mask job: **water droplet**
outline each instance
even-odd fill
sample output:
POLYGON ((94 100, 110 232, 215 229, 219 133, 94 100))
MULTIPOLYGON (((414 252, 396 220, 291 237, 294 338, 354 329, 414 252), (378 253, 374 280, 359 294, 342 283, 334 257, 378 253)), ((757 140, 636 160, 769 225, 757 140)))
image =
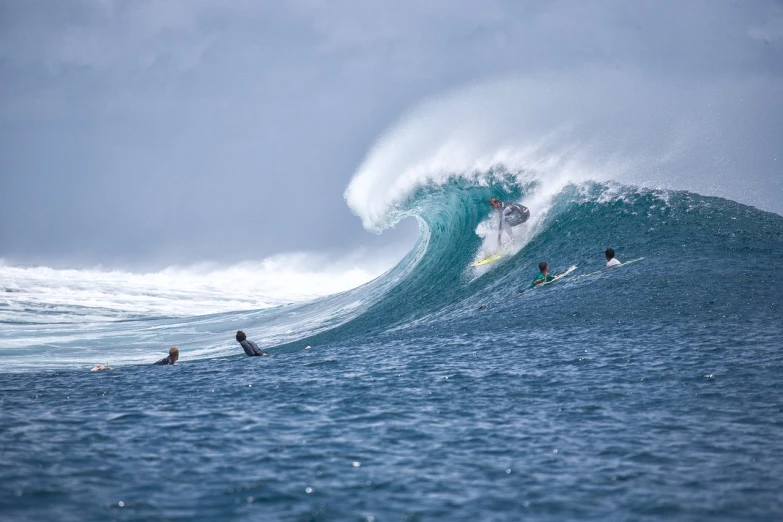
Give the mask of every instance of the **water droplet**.
POLYGON ((557 454, 558 453, 558 449, 554 449, 553 452, 553 454, 557 454))
POLYGON ((308 494, 312 493, 313 489, 311 487, 307 487, 306 489, 305 487, 305 492, 308 494))
POLYGON ((248 387, 252 387, 252 384, 249 384, 248 387))
POLYGON ((357 468, 361 466, 360 462, 356 461, 355 461, 352 463, 353 467, 357 467, 357 468))
POLYGON ((255 499, 253 498, 255 497, 250 496, 249 497, 248 496, 246 500, 247 502, 248 503, 253 503, 255 499))
POLYGON ((510 474, 511 473, 511 469, 510 468, 505 470, 506 474, 510 474))
POLYGON ((119 507, 124 507, 125 505, 123 501, 119 501, 118 504, 119 507))

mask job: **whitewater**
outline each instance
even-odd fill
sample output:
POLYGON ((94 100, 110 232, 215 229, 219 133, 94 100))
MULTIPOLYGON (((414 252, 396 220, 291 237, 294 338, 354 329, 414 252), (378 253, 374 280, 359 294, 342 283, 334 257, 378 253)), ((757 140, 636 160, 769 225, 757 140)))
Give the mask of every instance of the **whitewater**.
POLYGON ((578 85, 558 80, 505 80, 459 90, 415 107, 376 141, 346 188, 345 201, 369 231, 378 233, 412 218, 420 230, 414 246, 398 256, 344 260, 300 254, 230 267, 174 267, 155 273, 0 265, 0 408, 0 514, 11 519, 106 520, 176 519, 189 520, 775 520, 781 517, 783 402, 779 376, 783 366, 783 220, 750 175, 735 183, 743 151, 719 140, 708 115, 725 101, 714 91, 655 89, 640 107, 639 79, 618 76, 613 83, 587 75, 578 85), (532 216, 506 245, 504 260, 476 269, 469 264, 497 248, 497 218, 486 203, 492 196, 526 205, 532 216), (577 265, 572 275, 544 288, 528 289, 543 260, 556 272, 577 265), (233 336, 240 328, 271 356, 247 359, 233 336), (149 365, 176 344, 181 362, 172 368, 149 365), (644 258, 621 268, 604 269, 605 248, 613 246, 620 261, 644 258), (91 373, 89 366, 108 362, 115 370, 91 373), (691 104, 696 98, 711 106, 707 116, 691 104))

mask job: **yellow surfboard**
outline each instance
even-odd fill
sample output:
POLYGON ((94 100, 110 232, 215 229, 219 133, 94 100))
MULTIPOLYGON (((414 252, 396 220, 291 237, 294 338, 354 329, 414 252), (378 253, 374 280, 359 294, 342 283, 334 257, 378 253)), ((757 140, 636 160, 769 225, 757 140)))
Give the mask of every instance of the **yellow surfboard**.
POLYGON ((491 263, 500 259, 504 257, 503 254, 492 254, 481 259, 469 265, 473 267, 482 266, 491 263))

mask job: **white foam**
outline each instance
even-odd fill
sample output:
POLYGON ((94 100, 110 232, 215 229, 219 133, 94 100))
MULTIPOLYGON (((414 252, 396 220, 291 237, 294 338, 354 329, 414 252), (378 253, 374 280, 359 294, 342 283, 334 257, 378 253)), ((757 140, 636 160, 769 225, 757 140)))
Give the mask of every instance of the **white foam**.
MULTIPOLYGON (((366 229, 377 232, 394 224, 396 217, 393 211, 407 200, 418 188, 429 185, 441 185, 455 178, 466 179, 478 185, 487 185, 491 180, 490 169, 501 166, 512 173, 519 185, 535 184, 539 191, 528 200, 531 210, 539 210, 568 183, 604 179, 609 170, 616 170, 617 165, 606 159, 599 169, 594 161, 583 161, 591 151, 589 144, 574 141, 568 119, 552 124, 552 117, 543 118, 539 108, 527 95, 536 86, 523 80, 509 80, 490 83, 457 91, 445 97, 427 102, 414 109, 377 142, 355 174, 345 193, 347 204, 362 220, 366 229)), ((548 99, 545 105, 552 105, 554 100, 548 99)), ((552 93, 544 93, 546 98, 552 98, 552 93)), ((538 101, 544 103, 539 92, 538 101)))
POLYGON ((136 316, 185 317, 231 311, 269 308, 283 304, 301 302, 351 289, 371 280, 390 268, 399 258, 367 259, 359 253, 340 259, 329 259, 321 255, 297 253, 277 255, 258 262, 246 262, 226 267, 205 264, 187 267, 173 266, 157 272, 143 273, 116 270, 88 269, 64 269, 12 266, 0 260, 0 279, 3 283, 0 296, 0 321, 30 320, 52 323, 110 321, 136 316))
POLYGON ((669 78, 650 78, 633 71, 587 69, 563 75, 553 74, 498 80, 460 89, 416 106, 379 139, 365 158, 345 191, 346 202, 368 230, 378 232, 395 224, 404 215, 397 212, 420 187, 443 184, 457 177, 482 186, 490 182, 489 170, 501 166, 515 175, 520 186, 536 185, 536 193, 525 196, 532 215, 547 208, 552 196, 569 183, 612 180, 655 188, 682 189, 721 196, 758 205, 770 198, 760 196, 767 174, 764 170, 750 170, 748 181, 738 182, 737 169, 752 162, 758 154, 743 146, 737 125, 749 136, 756 131, 752 118, 765 108, 754 106, 755 113, 734 115, 732 99, 767 99, 777 86, 762 82, 715 82, 700 84, 669 78))

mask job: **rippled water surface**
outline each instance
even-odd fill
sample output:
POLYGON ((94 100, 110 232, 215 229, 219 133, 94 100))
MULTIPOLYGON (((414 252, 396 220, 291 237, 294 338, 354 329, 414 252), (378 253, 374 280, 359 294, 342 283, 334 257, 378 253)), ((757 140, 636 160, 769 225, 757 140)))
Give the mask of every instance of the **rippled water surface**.
POLYGON ((263 359, 231 358, 166 367, 137 367, 94 374, 75 372, 4 375, 2 379, 2 512, 13 517, 59 520, 129 520, 150 518, 331 520, 336 519, 417 520, 535 519, 677 519, 772 520, 780 513, 783 460, 779 349, 741 341, 692 345, 676 342, 676 329, 650 345, 605 332, 549 331, 530 335, 521 328, 498 325, 487 332, 429 336, 425 331, 403 341, 382 337, 363 346, 323 346, 263 359))

